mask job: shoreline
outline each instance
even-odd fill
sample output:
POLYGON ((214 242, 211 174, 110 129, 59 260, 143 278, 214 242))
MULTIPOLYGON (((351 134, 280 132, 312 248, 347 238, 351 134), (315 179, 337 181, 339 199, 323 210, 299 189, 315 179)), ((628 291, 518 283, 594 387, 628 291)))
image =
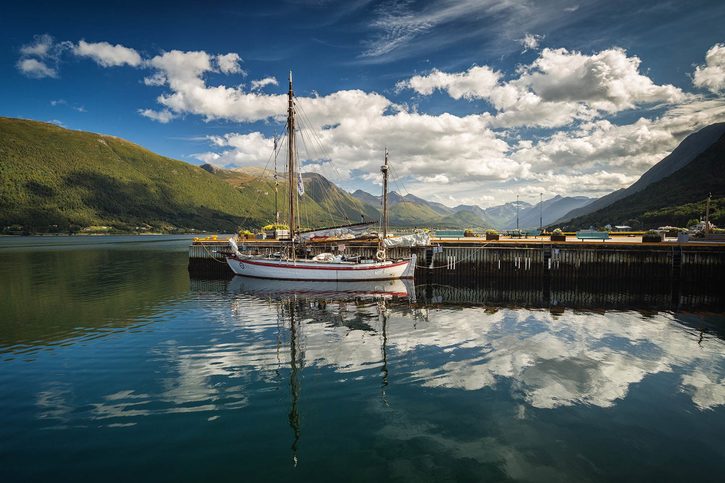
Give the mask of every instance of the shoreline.
POLYGON ((81 233, 77 234, 59 233, 43 233, 21 234, 0 234, 0 237, 14 238, 31 237, 65 237, 69 238, 76 237, 94 237, 117 236, 194 236, 219 234, 222 232, 196 232, 174 233, 153 232, 153 233, 120 232, 114 232, 112 233, 81 233))

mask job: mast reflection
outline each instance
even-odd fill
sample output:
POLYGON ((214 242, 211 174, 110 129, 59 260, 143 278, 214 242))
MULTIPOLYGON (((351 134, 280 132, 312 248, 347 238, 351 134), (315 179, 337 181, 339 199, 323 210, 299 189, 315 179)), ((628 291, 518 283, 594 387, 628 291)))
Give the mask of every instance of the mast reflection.
POLYGON ((296 300, 291 298, 288 302, 288 312, 290 323, 290 378, 289 382, 290 388, 291 406, 288 416, 289 424, 293 432, 293 441, 291 446, 293 466, 297 467, 298 461, 297 452, 301 434, 300 414, 298 406, 301 390, 298 373, 298 331, 295 307, 296 300))
POLYGON ((381 370, 382 379, 381 390, 381 396, 385 406, 389 406, 386 394, 386 389, 388 385, 388 380, 389 374, 387 352, 387 324, 388 320, 387 309, 384 299, 378 303, 378 308, 379 316, 382 320, 381 335, 382 336, 381 345, 382 365, 381 370))

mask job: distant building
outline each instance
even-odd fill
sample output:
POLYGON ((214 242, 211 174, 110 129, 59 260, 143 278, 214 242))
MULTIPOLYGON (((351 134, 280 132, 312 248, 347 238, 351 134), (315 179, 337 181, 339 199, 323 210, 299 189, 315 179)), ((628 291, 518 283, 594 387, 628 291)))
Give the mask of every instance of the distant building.
POLYGON ((615 226, 614 227, 614 231, 617 232, 623 232, 630 231, 633 229, 629 226, 625 225, 617 225, 615 226))

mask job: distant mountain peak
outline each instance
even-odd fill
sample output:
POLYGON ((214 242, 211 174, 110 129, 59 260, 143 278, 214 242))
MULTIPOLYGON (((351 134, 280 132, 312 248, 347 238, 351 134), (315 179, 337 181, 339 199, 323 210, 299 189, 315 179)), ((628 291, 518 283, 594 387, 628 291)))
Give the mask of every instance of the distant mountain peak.
MULTIPOLYGON (((634 184, 626 190, 620 190, 624 195, 603 207, 576 217, 566 222, 565 227, 572 228, 610 224, 625 224, 637 229, 647 229, 665 225, 676 226, 686 226, 689 221, 699 219, 705 214, 708 195, 712 194, 710 220, 717 225, 725 223, 724 211, 721 207, 725 205, 725 125, 721 123, 718 128, 722 129, 720 137, 692 159, 688 160, 682 167, 665 177, 645 185, 642 189, 633 190, 634 184)), ((683 160, 675 158, 667 162, 680 164, 683 160)), ((672 154, 684 152, 678 148, 672 154)), ((614 198, 609 195, 605 199, 610 201, 614 198)), ((711 134, 714 130, 708 130, 705 134, 711 134)), ((665 173, 672 166, 666 166, 665 173)))
POLYGON ((652 184, 665 178, 689 164, 699 155, 717 142, 720 137, 725 133, 725 122, 712 124, 690 134, 682 140, 680 144, 668 155, 649 169, 635 182, 627 188, 619 189, 597 199, 583 207, 575 209, 561 217, 556 223, 564 223, 570 220, 590 214, 608 207, 618 201, 646 188, 652 184))

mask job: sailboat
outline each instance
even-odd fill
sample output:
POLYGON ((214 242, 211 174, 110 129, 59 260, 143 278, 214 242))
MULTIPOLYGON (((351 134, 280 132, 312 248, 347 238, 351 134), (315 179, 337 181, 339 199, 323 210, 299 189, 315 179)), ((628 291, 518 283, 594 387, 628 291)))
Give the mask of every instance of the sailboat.
POLYGON ((387 201, 388 153, 386 148, 384 163, 381 167, 383 178, 383 196, 382 237, 379 242, 375 260, 346 260, 342 257, 329 254, 321 254, 311 259, 297 259, 296 254, 295 241, 303 242, 304 238, 299 234, 296 212, 298 208, 299 189, 293 188, 298 181, 297 176, 295 141, 295 112, 292 76, 290 71, 289 79, 287 128, 288 150, 288 207, 290 238, 289 249, 287 255, 279 258, 245 255, 240 253, 233 239, 228 240, 233 254, 226 257, 227 263, 235 274, 250 277, 286 280, 329 281, 354 281, 398 279, 405 277, 412 277, 411 269, 411 260, 388 260, 384 242, 387 236, 387 201))

